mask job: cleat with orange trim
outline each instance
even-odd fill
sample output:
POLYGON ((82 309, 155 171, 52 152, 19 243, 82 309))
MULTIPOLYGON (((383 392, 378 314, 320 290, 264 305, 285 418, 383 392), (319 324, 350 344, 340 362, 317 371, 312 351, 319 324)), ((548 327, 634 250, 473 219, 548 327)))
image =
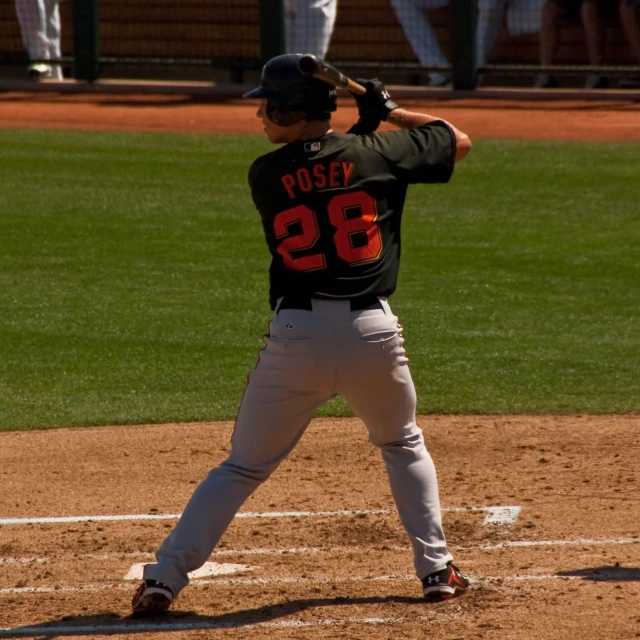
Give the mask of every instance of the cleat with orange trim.
POLYGON ((428 575, 422 581, 424 595, 428 602, 438 602, 454 598, 463 594, 468 590, 470 583, 468 579, 459 571, 457 567, 450 562, 443 570, 428 575))

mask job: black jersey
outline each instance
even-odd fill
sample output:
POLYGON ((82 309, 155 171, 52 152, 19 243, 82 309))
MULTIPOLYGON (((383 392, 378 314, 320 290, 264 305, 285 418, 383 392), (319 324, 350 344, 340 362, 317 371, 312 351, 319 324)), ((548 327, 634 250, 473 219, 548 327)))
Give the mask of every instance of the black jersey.
POLYGON ((289 295, 336 299, 350 299, 367 295, 388 296, 395 291, 399 267, 401 217, 408 185, 414 183, 448 183, 453 171, 456 149, 455 133, 444 122, 436 121, 417 128, 361 136, 331 133, 317 139, 290 143, 257 159, 250 168, 249 179, 253 199, 262 219, 266 240, 272 256, 270 271, 270 304, 274 309, 278 298, 289 295))

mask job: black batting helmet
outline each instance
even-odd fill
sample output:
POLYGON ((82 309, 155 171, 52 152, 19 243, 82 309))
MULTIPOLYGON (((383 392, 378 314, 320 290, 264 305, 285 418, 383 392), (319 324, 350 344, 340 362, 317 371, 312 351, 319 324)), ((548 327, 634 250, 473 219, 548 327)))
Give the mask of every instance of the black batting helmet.
POLYGON ((271 121, 282 126, 290 126, 304 119, 311 120, 329 120, 331 112, 336 111, 336 91, 329 84, 310 76, 305 76, 299 71, 298 63, 303 54, 285 54, 270 59, 262 69, 261 86, 243 95, 247 98, 267 98, 266 114, 271 121))

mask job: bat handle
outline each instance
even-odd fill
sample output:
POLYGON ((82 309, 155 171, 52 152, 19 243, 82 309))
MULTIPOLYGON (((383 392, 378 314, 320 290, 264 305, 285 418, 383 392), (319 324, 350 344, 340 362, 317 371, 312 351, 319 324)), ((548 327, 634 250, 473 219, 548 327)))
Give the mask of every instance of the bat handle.
POLYGON ((347 82, 346 87, 349 91, 358 95, 362 95, 366 94, 366 88, 349 78, 346 78, 347 82))

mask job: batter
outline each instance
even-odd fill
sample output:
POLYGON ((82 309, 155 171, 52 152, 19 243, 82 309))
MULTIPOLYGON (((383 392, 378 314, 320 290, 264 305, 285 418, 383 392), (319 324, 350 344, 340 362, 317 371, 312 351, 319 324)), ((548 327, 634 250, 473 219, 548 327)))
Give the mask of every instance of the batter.
POLYGON ((157 563, 145 566, 144 579, 133 599, 133 612, 140 615, 164 612, 189 581, 187 574, 203 565, 243 503, 271 474, 296 445, 320 405, 340 393, 367 427, 370 441, 381 450, 398 513, 412 543, 415 569, 427 600, 438 601, 461 595, 470 584, 452 563, 442 526, 436 471, 416 422, 416 394, 403 344, 401 328, 386 299, 395 291, 400 259, 400 221, 409 183, 444 183, 450 180, 455 162, 461 161, 472 147, 467 135, 434 116, 400 110, 378 80, 362 81, 368 92, 357 99, 361 118, 350 134, 333 132, 329 119, 336 108, 335 90, 321 81, 298 73, 299 54, 289 54, 271 59, 263 69, 261 86, 245 95, 262 100, 257 113, 271 142, 285 145, 255 161, 249 170, 249 182, 271 255, 270 302, 274 313, 256 368, 250 373, 233 432, 230 456, 197 487, 175 528, 157 552, 157 563), (399 130, 361 135, 352 133, 374 128, 385 119, 399 130))

